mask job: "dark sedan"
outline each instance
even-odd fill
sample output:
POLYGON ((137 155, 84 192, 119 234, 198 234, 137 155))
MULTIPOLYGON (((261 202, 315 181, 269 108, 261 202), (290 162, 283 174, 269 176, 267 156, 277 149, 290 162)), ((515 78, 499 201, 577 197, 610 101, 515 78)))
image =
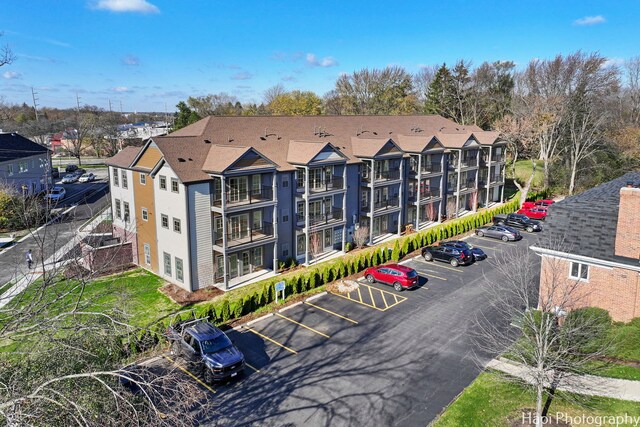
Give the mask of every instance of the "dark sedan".
POLYGON ((450 263, 454 267, 461 265, 467 265, 471 264, 475 261, 474 257, 470 251, 466 249, 462 249, 446 246, 430 246, 422 249, 422 255, 426 261, 436 260, 450 263))
POLYGON ((464 241, 446 241, 440 243, 440 246, 450 247, 461 250, 465 249, 470 251, 476 261, 483 260, 487 258, 487 254, 480 248, 474 246, 464 241))

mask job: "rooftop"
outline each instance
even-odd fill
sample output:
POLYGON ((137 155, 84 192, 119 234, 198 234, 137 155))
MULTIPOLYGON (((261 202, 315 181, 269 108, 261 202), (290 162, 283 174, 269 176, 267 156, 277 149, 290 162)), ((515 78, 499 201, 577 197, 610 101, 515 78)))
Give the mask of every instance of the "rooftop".
POLYGON ((4 162, 42 154, 49 151, 47 148, 16 133, 0 133, 0 162, 4 162))

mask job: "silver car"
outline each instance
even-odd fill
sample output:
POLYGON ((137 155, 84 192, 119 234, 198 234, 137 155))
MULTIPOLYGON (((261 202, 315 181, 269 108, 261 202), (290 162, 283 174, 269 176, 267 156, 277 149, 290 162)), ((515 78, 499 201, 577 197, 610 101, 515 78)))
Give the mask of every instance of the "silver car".
POLYGON ((505 242, 512 241, 517 241, 522 239, 522 235, 515 229, 511 227, 507 226, 499 225, 492 225, 488 226, 480 227, 475 230, 475 235, 482 237, 484 236, 493 238, 500 239, 505 242))

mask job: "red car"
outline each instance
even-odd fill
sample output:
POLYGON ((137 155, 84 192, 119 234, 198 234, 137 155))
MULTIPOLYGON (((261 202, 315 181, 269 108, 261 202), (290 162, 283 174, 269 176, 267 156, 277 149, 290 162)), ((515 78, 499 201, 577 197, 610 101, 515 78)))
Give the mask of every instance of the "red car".
POLYGON ((546 208, 539 207, 535 207, 535 208, 526 209, 524 208, 517 211, 518 214, 522 214, 526 216, 531 219, 540 220, 544 220, 548 213, 546 209, 546 208))
POLYGON ((550 206, 555 202, 554 200, 546 199, 540 199, 535 202, 536 207, 545 208, 549 207, 550 206))
POLYGON ((532 209, 536 207, 536 206, 535 202, 524 201, 521 207, 521 209, 532 209))
POLYGON ((417 287, 419 282, 417 272, 411 268, 396 264, 388 264, 375 267, 371 267, 365 270, 365 277, 368 282, 372 284, 376 282, 392 285, 396 291, 400 292, 404 289, 411 289, 417 287))

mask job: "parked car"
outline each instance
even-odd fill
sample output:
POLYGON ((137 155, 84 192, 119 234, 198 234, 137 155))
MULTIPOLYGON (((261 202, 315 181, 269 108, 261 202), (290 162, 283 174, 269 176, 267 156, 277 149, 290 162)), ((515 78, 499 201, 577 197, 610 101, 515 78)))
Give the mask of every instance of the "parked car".
POLYGON ((65 171, 67 173, 71 173, 75 172, 78 168, 78 166, 73 164, 71 164, 66 166, 65 171))
POLYGON ((47 194, 46 194, 45 198, 53 202, 57 202, 60 201, 65 198, 66 194, 66 192, 65 188, 61 187, 55 187, 47 194))
POLYGON ((58 179, 60 175, 59 169, 57 168, 52 168, 51 173, 52 178, 54 179, 58 179))
POLYGON ((483 237, 483 236, 500 239, 506 242, 511 241, 516 241, 522 239, 522 235, 515 229, 511 227, 502 225, 494 225, 490 226, 479 227, 474 231, 477 236, 483 237))
POLYGON ((443 246, 455 248, 459 250, 464 249, 470 251, 476 261, 483 260, 487 258, 487 254, 480 248, 476 247, 473 245, 465 241, 446 241, 440 243, 440 246, 443 246))
POLYGON ((535 202, 526 201, 522 203, 521 209, 532 209, 536 207, 535 202))
POLYGON ((63 177, 61 182, 64 184, 72 183, 77 182, 79 177, 75 174, 68 174, 63 177))
POLYGON ((456 267, 460 265, 468 265, 474 263, 475 259, 472 253, 467 249, 457 248, 450 246, 430 246, 422 248, 422 256, 427 261, 431 261, 436 260, 450 263, 451 266, 456 267))
POLYGON ((531 219, 538 220, 544 220, 546 217, 548 213, 547 208, 535 207, 534 208, 528 209, 524 209, 524 208, 517 211, 517 214, 521 214, 526 216, 531 219))
POLYGON ((393 286, 395 290, 399 292, 405 289, 411 289, 417 287, 419 283, 418 273, 414 269, 397 264, 389 264, 375 267, 370 267, 365 270, 364 276, 369 283, 373 283, 378 282, 393 286))
POLYGON ((86 170, 83 168, 79 168, 74 171, 74 173, 79 176, 80 176, 86 173, 86 170))
POLYGON ((499 225, 506 225, 511 227, 525 230, 530 233, 537 231, 542 231, 542 227, 540 222, 533 220, 522 214, 507 214, 509 215, 500 214, 493 217, 494 224, 499 225))
POLYGON ((167 336, 171 343, 171 354, 176 357, 184 358, 193 370, 201 374, 207 383, 233 378, 243 371, 245 364, 244 355, 231 341, 224 332, 204 319, 181 321, 167 329, 167 336))
POLYGON ((535 202, 535 205, 539 207, 544 207, 546 208, 550 206, 555 203, 555 201, 550 199, 540 199, 535 202))
POLYGON ((93 173, 85 173, 79 177, 79 182, 90 182, 94 181, 96 177, 95 176, 93 173))

